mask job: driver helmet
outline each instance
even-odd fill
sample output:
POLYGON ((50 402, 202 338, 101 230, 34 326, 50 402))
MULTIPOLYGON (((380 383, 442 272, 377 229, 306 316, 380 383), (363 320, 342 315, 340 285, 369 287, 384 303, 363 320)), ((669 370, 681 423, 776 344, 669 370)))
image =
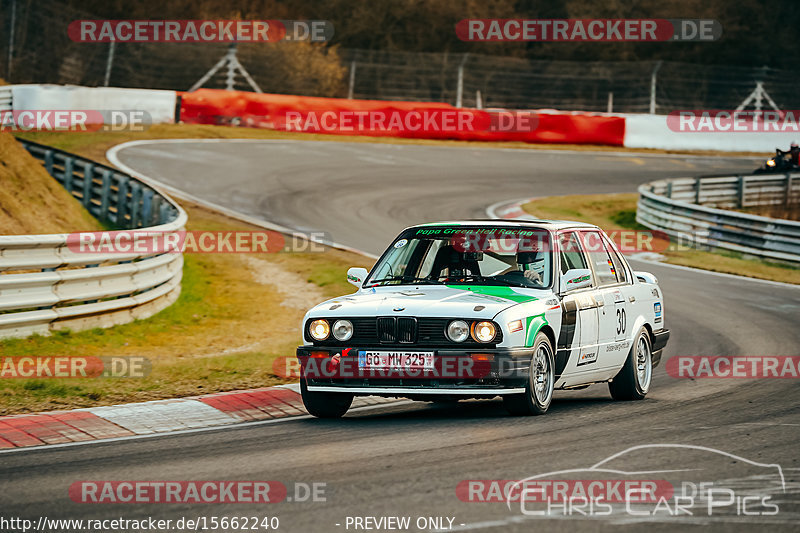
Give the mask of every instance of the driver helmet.
POLYGON ((544 253, 540 252, 517 252, 517 269, 524 272, 529 271, 533 271, 541 277, 544 273, 545 263, 544 253))

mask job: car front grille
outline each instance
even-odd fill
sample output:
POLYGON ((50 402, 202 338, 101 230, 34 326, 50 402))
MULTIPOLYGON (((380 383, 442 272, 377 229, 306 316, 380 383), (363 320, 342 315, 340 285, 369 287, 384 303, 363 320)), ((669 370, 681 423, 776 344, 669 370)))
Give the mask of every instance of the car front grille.
MULTIPOLYGON (((449 322, 458 318, 416 317, 340 317, 353 323, 354 331, 353 337, 345 342, 338 341, 331 336, 324 341, 314 341, 308 335, 308 326, 311 319, 304 326, 304 335, 306 339, 313 342, 317 346, 374 346, 400 344, 411 344, 421 347, 445 347, 452 348, 458 346, 471 347, 493 347, 502 341, 502 335, 499 328, 497 338, 491 343, 478 343, 471 338, 461 343, 452 342, 447 337, 445 331, 449 322)), ((328 319, 333 324, 338 319, 328 319)))

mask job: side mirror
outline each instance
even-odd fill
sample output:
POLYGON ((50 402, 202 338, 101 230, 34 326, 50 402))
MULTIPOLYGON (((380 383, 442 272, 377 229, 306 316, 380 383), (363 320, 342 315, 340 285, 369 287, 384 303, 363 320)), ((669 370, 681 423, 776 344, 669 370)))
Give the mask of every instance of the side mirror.
POLYGON ((571 269, 562 275, 560 281, 560 290, 562 293, 576 289, 588 287, 592 286, 592 277, 590 269, 571 269))
POLYGON ((360 289, 362 285, 368 274, 368 272, 365 268, 355 267, 351 267, 347 273, 347 281, 353 285, 360 289))
POLYGON ((640 271, 635 271, 634 274, 640 282, 656 285, 658 284, 657 278, 652 274, 648 272, 640 271))

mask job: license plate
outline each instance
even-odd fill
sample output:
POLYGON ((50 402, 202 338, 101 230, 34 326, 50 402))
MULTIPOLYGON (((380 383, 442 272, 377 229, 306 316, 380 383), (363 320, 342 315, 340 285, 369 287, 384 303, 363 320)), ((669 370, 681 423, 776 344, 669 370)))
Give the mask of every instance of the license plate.
POLYGON ((359 351, 359 368, 370 369, 434 369, 434 361, 433 352, 414 352, 392 351, 359 351))

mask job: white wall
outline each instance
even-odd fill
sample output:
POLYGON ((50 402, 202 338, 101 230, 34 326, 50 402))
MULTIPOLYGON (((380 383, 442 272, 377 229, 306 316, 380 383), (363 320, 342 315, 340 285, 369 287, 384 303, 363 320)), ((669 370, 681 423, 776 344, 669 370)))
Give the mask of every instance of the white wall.
POLYGON ((44 85, 12 85, 11 89, 13 110, 45 110, 146 111, 150 116, 152 123, 174 123, 177 95, 176 91, 139 89, 111 88, 102 87, 94 88, 78 86, 44 85))
POLYGON ((667 126, 667 115, 626 114, 626 128, 624 140, 624 147, 685 150, 753 151, 758 152, 773 152, 777 148, 787 150, 792 141, 800 141, 800 133, 752 132, 685 132, 673 131, 667 126))

